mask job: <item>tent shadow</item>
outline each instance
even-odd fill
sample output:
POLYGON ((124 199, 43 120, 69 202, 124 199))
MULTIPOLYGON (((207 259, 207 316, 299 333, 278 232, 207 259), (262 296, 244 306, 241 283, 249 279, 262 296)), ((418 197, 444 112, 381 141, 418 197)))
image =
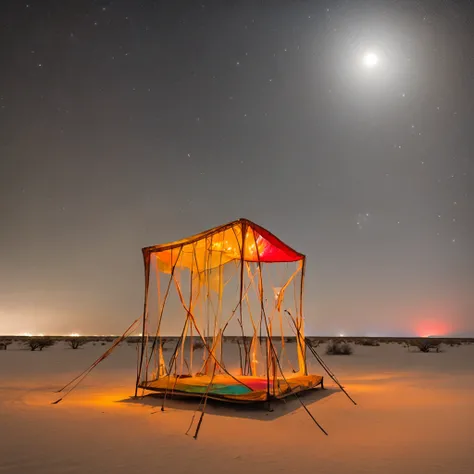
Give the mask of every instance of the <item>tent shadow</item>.
MULTIPOLYGON (((325 389, 318 388, 302 392, 298 395, 299 400, 294 395, 284 400, 277 400, 270 403, 234 404, 231 403, 208 399, 206 409, 206 414, 264 421, 272 421, 295 412, 302 407, 301 401, 309 410, 311 405, 320 401, 338 392, 338 390, 333 388, 325 389)), ((164 404, 164 410, 170 409, 175 410, 196 411, 199 407, 201 398, 180 397, 174 396, 171 399, 168 395, 164 404)), ((117 403, 126 403, 145 406, 153 408, 152 414, 160 412, 163 404, 163 396, 158 394, 148 394, 141 397, 131 397, 127 399, 117 401, 117 403)))

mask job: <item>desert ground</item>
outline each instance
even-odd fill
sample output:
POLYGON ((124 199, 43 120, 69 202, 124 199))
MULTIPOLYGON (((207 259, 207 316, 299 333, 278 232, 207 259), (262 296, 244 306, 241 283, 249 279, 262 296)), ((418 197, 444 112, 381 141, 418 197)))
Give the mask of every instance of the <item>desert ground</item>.
MULTIPOLYGON (((317 350, 356 402, 355 407, 329 378, 325 377, 326 390, 317 390, 302 397, 303 403, 330 435, 325 436, 312 421, 297 399, 273 404, 272 411, 214 403, 208 404, 197 440, 193 439, 195 420, 189 435, 185 435, 200 400, 181 401, 169 400, 161 412, 161 400, 151 396, 133 400, 136 371, 136 344, 132 341, 122 343, 113 354, 94 370, 79 387, 58 404, 50 404, 61 396, 55 392, 89 365, 111 345, 110 341, 91 341, 74 351, 63 340, 41 351, 24 348, 24 341, 16 340, 0 352, 0 473, 144 473, 155 472, 178 473, 306 473, 313 472, 326 473, 443 474, 473 473, 474 462, 474 343, 452 344, 447 339, 435 351, 421 352, 416 346, 399 341, 380 341, 380 345, 367 346, 356 340, 349 342, 354 352, 350 355, 325 355, 326 341, 320 343, 317 350)), ((310 372, 326 375, 309 353, 308 358, 310 372)))

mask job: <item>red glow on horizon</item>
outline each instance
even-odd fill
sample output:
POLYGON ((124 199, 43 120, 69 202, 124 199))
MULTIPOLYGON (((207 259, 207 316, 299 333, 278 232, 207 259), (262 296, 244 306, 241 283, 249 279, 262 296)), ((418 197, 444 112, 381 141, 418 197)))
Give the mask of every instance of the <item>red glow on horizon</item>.
POLYGON ((457 308, 450 305, 446 305, 441 301, 437 303, 431 302, 420 307, 409 310, 412 315, 413 332, 419 337, 426 337, 433 336, 448 337, 454 334, 456 329, 455 325, 457 308))
POLYGON ((448 322, 441 319, 433 318, 419 319, 416 325, 415 332, 418 336, 422 337, 437 336, 449 336, 452 332, 452 325, 448 322))

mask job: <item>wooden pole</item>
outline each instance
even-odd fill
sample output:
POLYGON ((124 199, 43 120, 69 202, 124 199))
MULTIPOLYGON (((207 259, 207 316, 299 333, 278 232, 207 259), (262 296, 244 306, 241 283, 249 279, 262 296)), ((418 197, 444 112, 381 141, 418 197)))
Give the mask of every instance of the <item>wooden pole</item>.
POLYGON ((243 362, 241 366, 242 375, 246 375, 247 365, 247 350, 244 330, 243 321, 243 307, 242 303, 244 291, 244 281, 245 243, 247 229, 247 225, 244 220, 241 225, 241 230, 240 267, 240 282, 239 295, 240 293, 239 302, 239 322, 241 329, 242 337, 242 341, 244 349, 244 358, 243 362))
POLYGON ((141 373, 143 364, 143 360, 145 348, 145 341, 146 323, 148 308, 149 276, 150 278, 150 255, 147 251, 143 251, 144 264, 145 278, 145 285, 144 300, 142 322, 142 330, 141 345, 140 360, 137 372, 135 391, 134 395, 136 398, 138 391, 138 386, 140 382, 141 373))

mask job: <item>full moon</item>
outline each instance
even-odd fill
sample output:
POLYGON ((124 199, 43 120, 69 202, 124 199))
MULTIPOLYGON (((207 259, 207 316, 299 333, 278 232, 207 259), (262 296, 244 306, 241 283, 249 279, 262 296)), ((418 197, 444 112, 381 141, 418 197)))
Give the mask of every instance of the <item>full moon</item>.
POLYGON ((362 59, 363 60, 363 64, 368 68, 373 68, 378 64, 379 60, 378 56, 374 53, 370 52, 366 52, 368 53, 365 53, 362 59))

